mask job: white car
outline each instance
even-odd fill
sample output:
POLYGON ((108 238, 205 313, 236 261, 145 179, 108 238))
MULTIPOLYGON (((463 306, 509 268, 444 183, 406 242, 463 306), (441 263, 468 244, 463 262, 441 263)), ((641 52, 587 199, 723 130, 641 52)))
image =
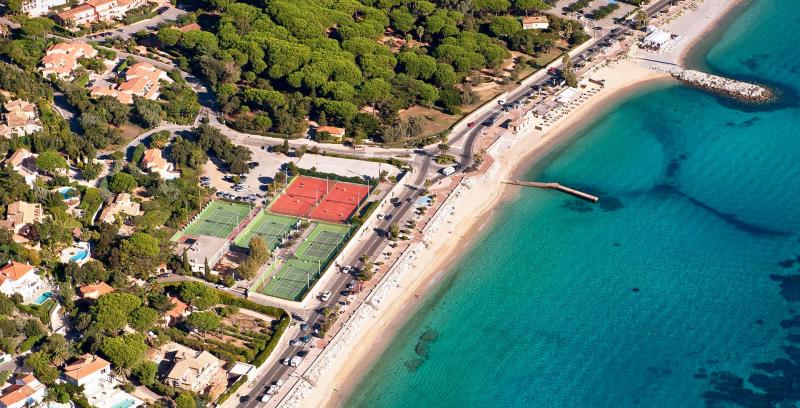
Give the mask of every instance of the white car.
POLYGON ((271 385, 266 391, 266 395, 273 395, 277 394, 279 387, 275 385, 271 385))
POLYGON ((329 291, 322 291, 324 292, 320 292, 319 297, 320 300, 324 302, 329 300, 331 296, 331 292, 329 291))

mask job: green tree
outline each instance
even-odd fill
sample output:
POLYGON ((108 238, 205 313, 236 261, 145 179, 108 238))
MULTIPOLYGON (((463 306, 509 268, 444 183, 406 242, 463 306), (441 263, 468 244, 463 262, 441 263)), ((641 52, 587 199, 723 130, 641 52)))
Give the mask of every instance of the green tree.
POLYGON ((35 377, 44 384, 49 385, 54 384, 60 373, 58 369, 52 364, 50 356, 46 353, 41 351, 30 354, 25 360, 25 365, 32 369, 35 377))
POLYGON ((121 336, 111 337, 107 337, 102 340, 100 344, 100 351, 113 365, 125 369, 130 369, 134 367, 143 359, 145 352, 148 348, 144 341, 144 336, 138 333, 121 336))
POLYGON ((254 236, 250 241, 248 245, 249 247, 249 257, 258 265, 262 265, 266 263, 270 256, 270 252, 266 244, 263 239, 259 236, 254 236))
POLYGON ((149 361, 143 361, 134 368, 132 374, 135 379, 140 383, 146 386, 149 386, 155 383, 158 366, 155 362, 149 361))
POLYGON ((128 320, 129 325, 136 330, 142 333, 149 331, 159 319, 159 313, 154 309, 147 307, 139 307, 129 315, 128 320))
POLYGON ((186 393, 180 393, 175 400, 176 408, 195 408, 196 404, 194 398, 190 394, 186 393))
POLYGON ((158 41, 163 45, 171 47, 177 45, 181 37, 182 33, 178 29, 171 27, 166 27, 168 28, 163 28, 158 31, 157 36, 158 41))
POLYGON ((564 54, 562 59, 563 69, 563 74, 566 85, 572 87, 576 87, 578 82, 576 74, 574 71, 573 64, 568 54, 564 54))
POLYGON ((540 11, 549 9, 551 6, 543 0, 514 0, 514 7, 518 10, 525 12, 526 15, 532 10, 540 11))
POLYGON ((133 109, 136 121, 145 128, 151 128, 156 126, 162 121, 162 111, 163 111, 159 102, 142 98, 135 98, 133 109))
POLYGON ((178 291, 180 298, 198 309, 204 310, 219 303, 219 299, 216 291, 199 282, 183 282, 180 286, 178 291))
POLYGON ((509 16, 498 16, 493 19, 489 27, 491 32, 497 36, 502 37, 508 37, 521 30, 522 28, 521 24, 515 17, 509 16))
POLYGON ((47 173, 52 173, 58 169, 65 169, 68 167, 67 162, 59 153, 51 150, 49 150, 39 154, 39 155, 36 159, 36 164, 37 168, 47 173))
POLYGON ((186 320, 187 327, 203 332, 215 330, 220 327, 221 320, 215 312, 196 312, 189 315, 186 320))
POLYGON ((122 252, 130 258, 139 260, 144 259, 149 259, 157 257, 160 253, 160 245, 158 239, 146 233, 137 231, 132 234, 129 239, 124 240, 121 247, 122 252))
POLYGON ((138 186, 135 178, 131 174, 120 172, 118 172, 110 177, 109 186, 109 190, 115 193, 130 192, 138 186))

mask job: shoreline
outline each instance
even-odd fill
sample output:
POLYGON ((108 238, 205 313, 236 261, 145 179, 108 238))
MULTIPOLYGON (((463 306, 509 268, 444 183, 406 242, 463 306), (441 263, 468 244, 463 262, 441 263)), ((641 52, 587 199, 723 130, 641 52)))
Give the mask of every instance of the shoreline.
MULTIPOLYGON (((649 70, 628 58, 620 62, 607 63, 588 76, 606 79, 606 87, 569 113, 542 134, 528 134, 512 142, 498 140, 489 150, 495 161, 486 174, 463 181, 462 185, 473 184, 457 197, 447 223, 422 238, 427 244, 416 257, 415 264, 424 266, 409 273, 402 274, 378 307, 370 320, 354 330, 354 340, 345 345, 339 354, 316 380, 314 385, 302 399, 291 402, 284 401, 283 406, 314 406, 337 407, 343 406, 399 332, 425 303, 435 301, 436 297, 430 297, 442 283, 453 278, 452 270, 482 234, 484 229, 496 220, 496 209, 516 197, 518 188, 499 182, 512 177, 521 178, 531 173, 536 173, 570 146, 594 120, 606 113, 618 102, 634 92, 646 91, 648 87, 663 83, 677 82, 670 75, 649 70), (472 237, 466 240, 457 238, 472 237)), ((682 64, 694 47, 702 43, 705 35, 718 27, 718 22, 734 9, 749 2, 745 0, 707 0, 697 8, 683 10, 676 20, 666 24, 667 27, 684 23, 686 41, 671 54, 682 64)))
POLYGON ((487 181, 476 183, 455 204, 457 213, 472 214, 469 218, 460 218, 456 227, 449 231, 438 231, 425 240, 435 243, 421 253, 416 263, 424 266, 420 272, 402 276, 396 291, 381 302, 390 304, 376 318, 368 323, 357 336, 362 341, 357 345, 349 345, 344 353, 347 359, 329 367, 329 372, 320 378, 314 391, 303 400, 303 406, 341 407, 401 330, 424 303, 431 301, 430 295, 446 280, 453 277, 452 269, 496 219, 496 210, 517 196, 519 188, 501 183, 500 180, 523 176, 546 162, 578 139, 577 135, 597 117, 607 112, 609 107, 634 92, 641 91, 644 85, 673 82, 669 75, 650 71, 627 61, 600 69, 605 73, 616 74, 624 83, 608 87, 572 112, 548 131, 543 138, 527 135, 510 148, 495 157, 498 172, 487 181), (465 241, 456 237, 473 237, 465 241))

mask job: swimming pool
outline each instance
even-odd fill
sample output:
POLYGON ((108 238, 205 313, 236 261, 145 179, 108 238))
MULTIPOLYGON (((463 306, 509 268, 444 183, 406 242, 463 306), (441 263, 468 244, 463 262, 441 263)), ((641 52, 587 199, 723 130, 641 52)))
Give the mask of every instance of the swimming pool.
POLYGON ((77 190, 72 187, 65 186, 58 189, 57 188, 57 192, 62 196, 62 199, 67 200, 75 198, 77 198, 78 193, 77 190))
POLYGON ((85 260, 89 255, 89 250, 85 248, 79 248, 75 254, 69 258, 69 260, 75 262, 79 262, 85 260))
POLYGON ((39 296, 31 302, 35 305, 40 305, 44 303, 46 301, 53 296, 52 292, 48 291, 39 296))
POLYGON ((136 401, 129 399, 125 399, 112 405, 111 408, 128 408, 134 405, 135 405, 136 401))

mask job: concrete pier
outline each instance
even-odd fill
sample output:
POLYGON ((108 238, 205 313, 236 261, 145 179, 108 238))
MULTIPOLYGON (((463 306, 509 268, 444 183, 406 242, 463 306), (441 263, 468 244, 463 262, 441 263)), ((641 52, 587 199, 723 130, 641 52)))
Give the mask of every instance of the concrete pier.
POLYGON ((564 186, 558 183, 548 183, 527 181, 515 180, 508 181, 502 183, 520 186, 531 187, 546 189, 551 189, 563 192, 584 200, 595 203, 599 201, 599 197, 583 192, 564 186))

